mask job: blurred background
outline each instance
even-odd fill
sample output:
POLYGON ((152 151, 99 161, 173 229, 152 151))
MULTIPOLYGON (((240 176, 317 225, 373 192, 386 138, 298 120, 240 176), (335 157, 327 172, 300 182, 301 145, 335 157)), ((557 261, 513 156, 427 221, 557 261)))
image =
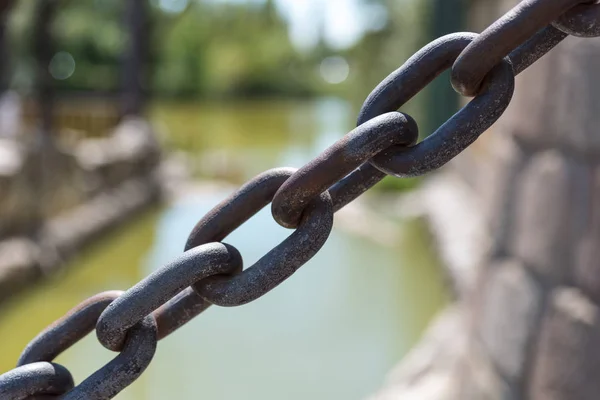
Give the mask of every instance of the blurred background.
MULTIPOLYGON (((372 88, 423 44, 444 30, 456 31, 461 23, 461 6, 448 13, 446 2, 341 0, 335 1, 251 0, 84 0, 80 1, 13 1, 3 9, 2 117, 1 166, 0 236, 3 240, 2 301, 0 312, 1 372, 12 369, 22 348, 43 328, 85 298, 103 290, 126 289, 180 253, 194 223, 239 184, 267 169, 282 166, 300 167, 353 128, 359 107, 372 88)), ((324 249, 290 280, 262 299, 239 309, 211 309, 162 343, 149 370, 118 399, 193 398, 201 386, 204 397, 216 399, 247 398, 364 398, 380 386, 386 373, 406 353, 448 297, 423 223, 381 213, 374 195, 373 203, 357 208, 339 222, 324 249)), ((227 239, 240 249, 248 266, 289 234, 272 220, 266 209, 227 239)), ((112 357, 91 335, 59 358, 80 381, 112 357)), ((436 102, 431 89, 407 107, 433 129, 435 117, 430 104, 436 102)), ((409 190, 419 182, 389 179, 374 190, 383 194, 409 190)), ((453 101, 436 103, 451 111, 458 105, 448 85, 453 101)))
MULTIPOLYGON (((194 223, 237 186, 262 171, 279 166, 300 167, 353 128, 359 107, 372 88, 429 39, 461 28, 461 1, 448 13, 448 1, 294 0, 80 0, 76 1, 12 1, 3 9, 2 138, 0 231, 2 254, 0 321, 0 372, 11 370, 24 346, 43 328, 85 298, 103 290, 126 289, 179 254, 194 223)), ((340 217, 326 247, 291 279, 257 302, 235 309, 211 309, 160 344, 155 360, 140 380, 117 397, 123 399, 195 398, 200 387, 203 397, 215 399, 252 398, 319 398, 362 399, 377 389, 392 366, 404 356, 448 297, 426 227, 419 219, 380 210, 381 202, 418 186, 418 181, 387 179, 374 190, 379 193, 340 217)), ((227 239, 241 250, 247 267, 290 233, 273 222, 267 208, 227 239)), ((58 358, 80 381, 113 357, 91 335, 58 358)), ((459 105, 448 84, 444 103, 431 88, 408 106, 424 132, 459 105)))
MULTIPOLYGON (((300 167, 353 128, 360 105, 372 89, 424 44, 447 33, 483 28, 515 1, 407 0, 3 0, 0 7, 0 351, 0 374, 13 368, 23 347, 43 328, 90 295, 113 289, 125 290, 179 254, 194 223, 242 183, 266 169, 282 166, 300 167)), ((336 215, 335 228, 322 251, 285 283, 256 302, 234 309, 212 308, 160 343, 154 360, 142 377, 116 398, 121 399, 207 398, 315 399, 363 399, 380 390, 389 371, 415 346, 436 314, 454 315, 455 301, 467 297, 486 249, 485 214, 504 222, 514 210, 503 203, 485 200, 496 184, 515 181, 490 174, 486 161, 508 146, 493 140, 479 142, 445 171, 428 180, 388 178, 336 215), (502 204, 504 214, 484 209, 480 218, 473 196, 456 195, 483 186, 483 204, 502 204)), ((432 132, 462 105, 444 73, 402 109, 418 121, 422 137, 432 132)), ((290 233, 276 224, 266 208, 227 239, 240 250, 248 267, 290 233)), ((56 359, 70 369, 78 383, 114 356, 97 342, 93 333, 56 359)), ((411 371, 395 375, 414 383, 443 350, 464 348, 451 343, 425 353, 416 350, 410 358, 411 371)), ((512 184, 489 195, 489 199, 510 197, 520 186, 512 184)), ((505 314, 490 332, 500 332, 511 323, 505 314)), ((456 338, 465 333, 451 323, 442 329, 456 338)), ((532 103, 525 101, 520 103, 523 111, 532 103)), ((439 381, 424 386, 439 389, 439 381)))

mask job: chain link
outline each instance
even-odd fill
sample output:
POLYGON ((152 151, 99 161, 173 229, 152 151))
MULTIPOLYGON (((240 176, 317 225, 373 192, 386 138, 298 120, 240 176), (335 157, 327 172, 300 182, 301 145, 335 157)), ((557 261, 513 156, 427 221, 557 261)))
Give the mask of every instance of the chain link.
MULTIPOLYGON (((330 195, 326 190, 307 205, 297 229, 287 238, 250 267, 238 274, 230 277, 214 277, 197 282, 193 286, 194 290, 207 301, 220 306, 239 306, 255 300, 276 287, 314 256, 326 242, 333 225, 333 209, 330 195)), ((253 179, 224 201, 217 206, 198 222, 187 240, 186 249, 214 240, 221 235, 227 235, 269 203, 282 184, 296 174, 296 169, 280 168, 267 171, 253 179)))
MULTIPOLYGON (((157 339, 156 334, 157 328, 155 319, 150 315, 146 315, 130 329, 121 351, 114 359, 94 373, 76 387, 64 385, 60 387, 65 390, 57 390, 42 384, 37 385, 38 393, 49 394, 62 394, 61 399, 109 399, 113 397, 137 379, 147 367, 153 358, 156 349, 157 339)), ((118 291, 108 291, 96 295, 84 301, 70 311, 64 316, 49 326, 30 342, 21 355, 18 365, 21 369, 30 365, 47 364, 96 328, 99 317, 112 302, 119 299, 125 293, 118 291)), ((0 394, 3 390, 2 378, 6 375, 0 375, 0 394)))
POLYGON ((379 84, 366 99, 360 112, 357 127, 300 169, 280 168, 267 171, 251 180, 205 215, 192 230, 181 256, 158 270, 125 292, 104 292, 84 301, 33 339, 22 353, 16 368, 0 376, 0 399, 24 399, 42 396, 65 399, 110 399, 138 378, 153 359, 158 340, 167 336, 212 305, 238 306, 259 298, 287 279, 319 251, 331 232, 334 213, 372 187, 388 174, 399 177, 417 176, 441 167, 469 146, 501 116, 509 104, 514 90, 514 78, 568 36, 592 37, 600 36, 600 3, 587 0, 524 0, 480 34, 458 33, 447 35, 428 44, 379 84), (423 141, 417 144, 418 130, 416 122, 410 116, 396 111, 427 86, 435 77, 448 68, 452 68, 452 86, 461 94, 475 98, 423 141), (293 233, 249 268, 242 269, 242 257, 234 247, 220 242, 272 201, 272 216, 282 226, 295 229, 293 233), (77 386, 66 368, 50 361, 93 330, 105 348, 119 352, 115 358, 77 386))
POLYGON ((474 96, 481 92, 481 83, 494 66, 537 32, 542 29, 572 7, 582 2, 582 0, 524 0, 487 28, 468 45, 455 61, 452 70, 451 82, 456 91, 465 96, 474 96))
POLYGON ((107 306, 99 317, 96 326, 97 339, 109 350, 120 351, 125 343, 128 331, 142 320, 191 284, 213 275, 231 274, 242 270, 242 258, 238 251, 232 246, 220 243, 210 243, 189 250, 170 263, 162 267, 132 287, 107 306))
POLYGON ((66 368, 60 365, 47 362, 35 362, 18 367, 0 376, 0 399, 20 400, 39 395, 60 395, 72 389, 74 385, 72 376, 66 368))
MULTIPOLYGON (((509 60, 503 59, 492 69, 482 92, 426 139, 414 146, 407 148, 390 148, 375 156, 370 163, 387 174, 399 177, 418 176, 441 167, 465 149, 495 122, 502 114, 510 102, 514 89, 514 75, 509 60)), ((419 51, 405 64, 391 74, 374 89, 365 102, 360 112, 358 122, 360 124, 376 115, 391 109, 398 109, 424 88, 437 76, 452 65, 455 59, 476 40, 477 34, 457 33, 448 35, 434 41, 419 51)))
POLYGON ((322 153, 297 171, 288 179, 282 185, 273 198, 272 211, 274 219, 281 225, 288 228, 293 228, 297 226, 307 204, 362 164, 382 151, 395 145, 403 147, 412 145, 418 140, 418 128, 415 121, 408 115, 396 112, 391 112, 376 117, 360 125, 335 143, 322 153))
POLYGON ((569 10, 557 18, 552 24, 553 26, 570 35, 581 37, 595 37, 600 36, 600 4, 597 4, 597 1, 593 1, 587 0, 569 10))

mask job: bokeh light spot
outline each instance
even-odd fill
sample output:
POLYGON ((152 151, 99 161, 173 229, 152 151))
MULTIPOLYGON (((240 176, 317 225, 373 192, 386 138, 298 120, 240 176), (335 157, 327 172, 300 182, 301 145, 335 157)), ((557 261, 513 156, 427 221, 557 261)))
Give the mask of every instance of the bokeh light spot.
POLYGON ((349 75, 350 69, 349 65, 345 58, 338 56, 331 56, 323 59, 320 65, 320 73, 324 81, 331 84, 338 84, 343 82, 347 79, 349 75))
POLYGON ((73 57, 70 53, 63 51, 56 53, 52 58, 49 65, 49 72, 53 78, 59 80, 63 80, 67 79, 72 76, 75 70, 76 65, 75 61, 73 57))
POLYGON ((189 0, 158 0, 158 7, 163 11, 167 13, 174 14, 178 14, 184 11, 187 7, 189 3, 189 0))

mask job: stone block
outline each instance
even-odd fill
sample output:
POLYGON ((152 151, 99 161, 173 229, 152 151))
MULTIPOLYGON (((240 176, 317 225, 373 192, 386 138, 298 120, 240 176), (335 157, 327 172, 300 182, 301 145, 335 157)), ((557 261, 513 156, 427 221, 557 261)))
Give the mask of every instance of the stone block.
POLYGON ((561 112, 562 103, 560 97, 550 95, 562 82, 556 78, 561 59, 561 55, 551 51, 546 57, 547 62, 536 63, 520 74, 516 79, 515 91, 511 103, 498 123, 499 129, 507 134, 512 135, 521 141, 533 144, 537 147, 541 146, 546 147, 553 145, 558 134, 556 127, 551 124, 556 122, 553 116, 556 112, 561 112), (548 83, 552 81, 552 87, 548 83))
POLYGON ((478 346, 473 341, 468 357, 464 358, 462 369, 462 375, 459 384, 458 396, 451 398, 458 400, 518 400, 517 393, 514 388, 507 383, 496 370, 482 347, 478 346))
POLYGON ((483 292, 483 301, 481 317, 478 322, 480 338, 484 349, 501 374, 513 385, 520 385, 521 380, 531 348, 531 340, 539 326, 539 322, 542 308, 542 289, 517 261, 505 261, 491 266, 486 288, 483 292))
POLYGON ((591 178, 591 188, 587 203, 582 204, 578 209, 587 211, 587 226, 576 248, 575 277, 575 284, 597 303, 600 303, 600 208, 596 205, 600 205, 600 168, 596 168, 591 178))
POLYGON ((515 204, 517 178, 524 167, 525 157, 521 148, 513 138, 500 132, 491 132, 489 140, 493 149, 485 160, 480 161, 490 164, 487 176, 478 182, 478 190, 481 194, 485 221, 491 237, 491 247, 490 251, 491 255, 505 254, 507 250, 508 238, 514 223, 513 219, 515 204))
POLYGON ((596 78, 600 67, 600 42, 593 40, 583 40, 573 37, 569 37, 557 47, 560 53, 560 67, 551 83, 548 87, 549 93, 559 105, 555 113, 546 114, 555 124, 558 135, 558 145, 569 149, 582 158, 597 157, 600 152, 600 114, 597 107, 598 95, 600 91, 600 80, 596 78))
POLYGON ((600 380, 597 375, 600 370, 600 313, 598 307, 576 288, 563 288, 557 289, 552 293, 549 306, 544 316, 540 332, 539 346, 533 368, 532 379, 528 388, 529 398, 533 400, 597 400, 600 395, 600 380))
POLYGON ((519 258, 527 265, 532 267, 540 276, 551 281, 562 282, 566 279, 569 273, 567 261, 570 253, 572 232, 571 227, 571 201, 569 165, 562 155, 553 151, 548 151, 535 156, 526 167, 520 177, 517 187, 516 200, 514 214, 514 226, 510 235, 509 253, 519 258))

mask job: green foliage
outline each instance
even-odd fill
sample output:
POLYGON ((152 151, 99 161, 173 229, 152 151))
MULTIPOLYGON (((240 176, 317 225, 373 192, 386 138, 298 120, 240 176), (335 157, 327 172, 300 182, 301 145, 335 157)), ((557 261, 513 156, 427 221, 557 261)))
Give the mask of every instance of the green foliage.
MULTIPOLYGON (((427 27, 423 23, 429 2, 410 0, 401 1, 389 0, 362 0, 366 3, 383 5, 387 11, 387 23, 382 30, 367 32, 361 41, 346 53, 354 71, 348 83, 351 98, 363 100, 374 87, 387 75, 398 68, 419 48, 427 41, 427 27)), ((403 110, 410 113, 416 118, 420 117, 421 108, 417 101, 409 103, 403 110)))
POLYGON ((205 5, 196 2, 186 13, 169 21, 163 20, 153 40, 155 69, 153 86, 159 94, 172 95, 203 95, 209 97, 223 97, 265 95, 306 95, 314 92, 308 83, 309 61, 296 52, 289 39, 286 25, 268 2, 265 6, 252 6, 235 4, 205 5))
POLYGON ((415 189, 420 184, 421 180, 420 178, 399 178, 388 176, 375 186, 374 189, 380 191, 384 192, 403 191, 409 191, 415 189))
MULTIPOLYGON (((53 23, 53 39, 47 44, 55 51, 66 51, 72 55, 76 63, 75 73, 66 80, 56 82, 59 90, 115 91, 119 86, 119 64, 124 48, 124 31, 121 25, 123 9, 122 0, 77 0, 75 1, 64 1, 60 4, 53 23)), ((16 73, 14 85, 19 89, 26 92, 31 90, 35 67, 32 49, 33 16, 36 11, 36 1, 20 1, 11 15, 9 37, 11 44, 13 62, 16 73)))
MULTIPOLYGON (((364 7, 377 6, 386 10, 386 23, 367 30, 361 40, 349 49, 332 50, 322 38, 316 47, 307 52, 299 52, 290 41, 287 23, 275 8, 273 1, 257 2, 220 2, 204 0, 192 0, 180 14, 171 14, 160 9, 158 1, 148 0, 147 43, 147 71, 142 80, 147 92, 156 98, 233 100, 248 97, 302 97, 324 95, 349 98, 357 111, 371 90, 386 76, 400 66, 418 49, 433 38, 450 31, 459 31, 461 0, 362 0, 364 7), (350 68, 348 80, 336 85, 327 84, 319 74, 319 66, 322 60, 332 55, 339 55, 346 59, 350 68)), ((55 81, 60 91, 115 92, 120 89, 123 54, 127 47, 123 0, 63 0, 54 23, 54 39, 50 44, 57 51, 69 51, 76 63, 75 73, 67 79, 55 81)), ((422 136, 429 134, 457 108, 457 100, 448 83, 447 75, 443 75, 400 109, 419 121, 422 136)), ((24 92, 30 90, 35 65, 32 61, 30 32, 36 1, 21 1, 12 15, 10 28, 16 75, 14 84, 24 92)), ((378 186, 381 190, 402 190, 414 186, 418 180, 387 179, 378 186)))
MULTIPOLYGON (((147 90, 157 96, 223 98, 253 96, 305 96, 317 93, 320 88, 315 76, 315 60, 309 55, 300 54, 292 45, 287 32, 287 26, 270 1, 260 4, 225 3, 221 4, 193 0, 182 14, 172 15, 158 8, 155 2, 148 6, 147 70, 148 75, 144 83, 147 90)), ((58 90, 116 92, 121 84, 121 63, 126 45, 127 33, 123 25, 124 2, 117 0, 78 0, 62 2, 53 25, 54 37, 51 46, 57 51, 65 51, 71 54, 76 64, 75 72, 67 79, 56 82, 58 90)), ((15 85, 26 92, 33 80, 34 67, 30 37, 35 2, 21 2, 11 17, 11 42, 18 74, 15 85)))
MULTIPOLYGON (((333 51, 322 40, 317 47, 308 52, 299 52, 291 43, 286 22, 276 10, 273 1, 257 2, 234 2, 192 1, 181 14, 170 14, 157 7, 158 1, 148 1, 147 75, 143 81, 148 92, 160 97, 226 98, 260 96, 277 96, 300 97, 323 94, 338 95, 361 101, 375 84, 397 67, 419 46, 425 41, 426 33, 421 22, 429 2, 380 0, 362 0, 366 3, 378 3, 388 8, 388 24, 381 30, 368 31, 359 43, 347 50, 333 51), (325 57, 339 53, 348 59, 351 68, 349 78, 342 85, 327 85, 318 74, 318 66, 325 57)), ((75 72, 67 79, 55 82, 59 90, 115 92, 121 85, 121 63, 126 46, 127 33, 123 25, 124 2, 120 0, 63 0, 53 25, 54 33, 53 43, 48 43, 57 51, 65 51, 71 54, 76 64, 75 72)), ((34 66, 31 53, 31 25, 36 2, 17 2, 17 10, 12 13, 10 35, 17 75, 15 83, 19 88, 27 90, 33 80, 34 66)))

